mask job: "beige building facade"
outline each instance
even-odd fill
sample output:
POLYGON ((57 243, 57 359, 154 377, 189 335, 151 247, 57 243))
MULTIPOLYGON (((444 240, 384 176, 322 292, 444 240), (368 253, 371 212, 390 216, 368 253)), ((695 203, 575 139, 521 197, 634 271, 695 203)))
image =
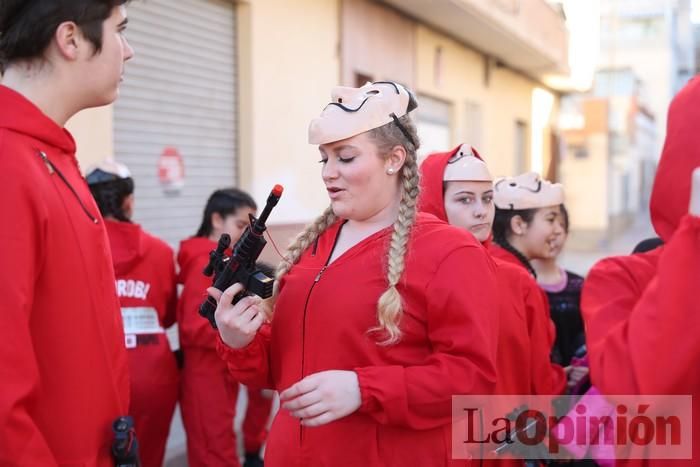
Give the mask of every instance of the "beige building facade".
MULTIPOLYGON (((320 176, 318 149, 306 143, 308 123, 329 100, 330 89, 337 84, 358 85, 367 80, 393 79, 414 89, 420 101, 415 115, 423 145, 420 156, 465 142, 475 145, 498 176, 534 169, 546 175, 556 175, 557 121, 561 89, 546 85, 549 76, 567 74, 567 34, 563 16, 545 1, 433 0, 429 9, 421 0, 244 0, 236 2, 220 0, 178 0, 151 0, 131 3, 129 36, 137 55, 127 66, 121 99, 113 106, 85 111, 68 123, 80 146, 79 158, 83 167, 112 154, 136 169, 136 221, 173 245, 196 230, 208 194, 219 186, 236 185, 251 192, 261 204, 274 184, 282 183, 286 193, 269 220, 274 238, 282 249, 293 233, 316 216, 329 204, 320 176), (174 186, 162 164, 176 150, 185 173, 174 186)), ((272 248, 266 249, 269 260, 276 259, 272 248)))
POLYGON ((562 102, 560 127, 562 132, 563 146, 560 174, 565 187, 573 234, 570 240, 571 245, 580 249, 596 249, 625 229, 644 211, 648 209, 655 169, 657 136, 655 118, 642 96, 640 80, 631 69, 599 71, 596 75, 595 85, 589 94, 567 96, 562 102))

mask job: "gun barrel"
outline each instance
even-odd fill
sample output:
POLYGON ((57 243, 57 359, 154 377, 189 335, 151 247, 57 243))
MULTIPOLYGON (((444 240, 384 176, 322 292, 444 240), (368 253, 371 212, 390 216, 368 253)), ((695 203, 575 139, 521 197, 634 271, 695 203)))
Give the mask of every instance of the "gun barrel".
POLYGON ((260 235, 265 229, 265 224, 272 210, 277 204, 283 192, 283 187, 278 184, 271 191, 266 203, 265 207, 253 226, 252 230, 256 235, 260 235))

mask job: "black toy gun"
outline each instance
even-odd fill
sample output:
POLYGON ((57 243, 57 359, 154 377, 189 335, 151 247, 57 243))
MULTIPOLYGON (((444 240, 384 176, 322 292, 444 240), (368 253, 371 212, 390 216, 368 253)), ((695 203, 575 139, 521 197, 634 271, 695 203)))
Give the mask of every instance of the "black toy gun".
MULTIPOLYGON (((267 242, 263 236, 266 229, 266 222, 269 215, 280 199, 284 188, 280 185, 275 185, 267 199, 266 205, 258 219, 250 214, 250 223, 234 247, 232 257, 227 257, 225 252, 229 248, 231 241, 230 235, 225 234, 221 235, 216 249, 211 252, 209 262, 203 271, 206 276, 213 276, 213 288, 223 291, 235 283, 241 283, 245 290, 233 299, 234 304, 247 295, 254 294, 264 299, 272 296, 274 280, 256 268, 256 262, 259 256, 267 242)), ((200 307, 199 312, 203 317, 207 318, 213 327, 217 328, 214 315, 217 305, 217 301, 209 295, 200 307)))
POLYGON ((133 417, 128 416, 124 416, 116 419, 113 423, 112 427, 114 438, 111 449, 115 467, 140 467, 138 442, 135 434, 133 417))

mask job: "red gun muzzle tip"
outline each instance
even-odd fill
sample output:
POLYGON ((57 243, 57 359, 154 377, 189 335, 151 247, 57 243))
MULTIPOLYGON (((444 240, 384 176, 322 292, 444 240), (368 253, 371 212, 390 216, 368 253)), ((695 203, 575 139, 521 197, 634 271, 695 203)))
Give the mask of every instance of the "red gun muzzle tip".
POLYGON ((276 184, 273 189, 272 192, 276 197, 278 197, 282 195, 284 189, 283 189, 282 185, 276 184))

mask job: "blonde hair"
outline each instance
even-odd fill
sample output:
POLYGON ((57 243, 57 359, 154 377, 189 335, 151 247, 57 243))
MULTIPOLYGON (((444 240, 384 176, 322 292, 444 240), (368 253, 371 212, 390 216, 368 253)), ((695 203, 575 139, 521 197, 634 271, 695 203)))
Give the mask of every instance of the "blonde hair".
MULTIPOLYGON (((400 123, 416 144, 409 141, 399 127, 393 122, 368 131, 368 134, 378 147, 378 152, 383 155, 388 155, 395 146, 403 146, 406 151, 406 158, 399 173, 401 198, 397 218, 393 225, 393 230, 388 250, 387 267, 387 275, 388 287, 380 297, 377 304, 377 317, 378 325, 368 331, 385 333, 386 338, 378 343, 382 345, 396 344, 402 336, 399 326, 403 311, 402 299, 397 287, 405 267, 405 257, 412 227, 415 222, 417 200, 419 192, 419 178, 416 152, 419 146, 417 131, 409 116, 405 115, 398 119, 400 123)), ((273 297, 276 298, 279 291, 280 279, 296 264, 303 253, 324 231, 338 219, 330 207, 312 223, 303 230, 290 245, 284 260, 280 263, 276 271, 273 297)))

